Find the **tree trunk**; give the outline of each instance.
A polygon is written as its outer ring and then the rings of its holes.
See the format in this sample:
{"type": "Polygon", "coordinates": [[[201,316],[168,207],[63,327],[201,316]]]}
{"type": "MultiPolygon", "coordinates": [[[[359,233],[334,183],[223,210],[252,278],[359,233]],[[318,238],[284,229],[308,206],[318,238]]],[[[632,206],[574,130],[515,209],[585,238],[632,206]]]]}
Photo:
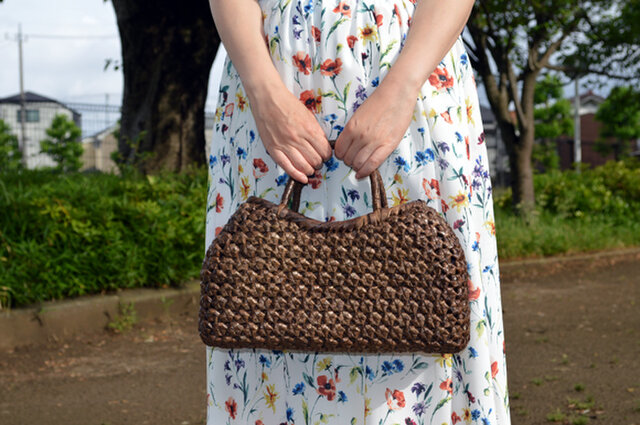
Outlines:
{"type": "Polygon", "coordinates": [[[175,2],[168,0],[112,0],[116,15],[121,39],[124,88],[120,133],[118,148],[124,163],[133,165],[145,174],[165,169],[179,172],[192,163],[205,164],[204,108],[207,95],[209,75],[220,40],[216,30],[206,1],[175,2]]]}

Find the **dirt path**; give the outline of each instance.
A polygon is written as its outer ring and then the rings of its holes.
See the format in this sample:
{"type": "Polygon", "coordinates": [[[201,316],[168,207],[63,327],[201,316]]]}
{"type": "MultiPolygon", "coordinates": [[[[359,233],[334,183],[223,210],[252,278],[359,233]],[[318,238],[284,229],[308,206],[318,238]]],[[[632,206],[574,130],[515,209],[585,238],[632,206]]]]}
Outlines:
{"type": "MultiPolygon", "coordinates": [[[[562,423],[580,425],[585,423],[640,425],[640,255],[573,261],[556,265],[544,264],[529,266],[519,271],[502,271],[502,291],[512,423],[519,425],[552,423],[546,417],[553,414],[562,423]]],[[[138,325],[132,331],[120,335],[102,334],[45,346],[25,348],[11,352],[0,353],[0,424],[16,424],[114,425],[127,424],[205,424],[205,350],[197,335],[197,321],[195,311],[193,315],[138,325]]]]}

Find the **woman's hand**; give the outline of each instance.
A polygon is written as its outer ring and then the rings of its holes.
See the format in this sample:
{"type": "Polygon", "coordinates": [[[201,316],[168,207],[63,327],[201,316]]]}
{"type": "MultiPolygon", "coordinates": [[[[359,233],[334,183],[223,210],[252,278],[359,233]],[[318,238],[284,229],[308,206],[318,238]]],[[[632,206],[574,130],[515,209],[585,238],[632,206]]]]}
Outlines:
{"type": "Polygon", "coordinates": [[[312,112],[286,88],[280,79],[253,90],[249,96],[252,111],[260,137],[268,153],[287,173],[292,178],[306,184],[308,180],[307,176],[314,174],[316,169],[321,169],[323,162],[331,158],[333,152],[323,130],[312,112]]]}
{"type": "Polygon", "coordinates": [[[357,171],[356,178],[366,177],[383,162],[399,144],[410,123],[420,89],[441,60],[454,44],[464,28],[474,4],[474,0],[463,0],[453,9],[448,2],[436,0],[421,0],[417,4],[404,47],[395,62],[374,92],[355,112],[336,141],[335,150],[336,157],[357,171]]]}
{"type": "Polygon", "coordinates": [[[254,0],[209,0],[211,10],[217,30],[233,64],[237,70],[247,95],[260,137],[267,151],[274,161],[283,168],[290,177],[303,183],[308,183],[307,175],[311,175],[322,165],[322,161],[331,158],[332,150],[321,127],[310,110],[288,90],[276,69],[270,56],[263,28],[262,11],[258,2],[254,0]]]}
{"type": "Polygon", "coordinates": [[[400,142],[409,126],[417,100],[418,91],[411,88],[406,84],[397,84],[391,80],[384,79],[378,87],[358,108],[346,124],[336,141],[335,148],[336,157],[355,170],[357,179],[368,176],[383,163],[400,142]]]}

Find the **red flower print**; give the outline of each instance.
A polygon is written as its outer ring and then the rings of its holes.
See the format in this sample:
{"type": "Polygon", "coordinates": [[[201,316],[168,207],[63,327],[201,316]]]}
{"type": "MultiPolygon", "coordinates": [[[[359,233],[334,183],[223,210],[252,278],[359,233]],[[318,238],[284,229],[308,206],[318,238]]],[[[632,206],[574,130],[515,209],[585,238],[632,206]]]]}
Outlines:
{"type": "Polygon", "coordinates": [[[264,176],[269,170],[268,166],[265,163],[261,158],[254,158],[253,163],[254,171],[253,169],[253,174],[256,179],[257,179],[264,176]]]}
{"type": "Polygon", "coordinates": [[[445,89],[453,87],[454,79],[448,73],[447,69],[443,67],[437,67],[434,72],[430,75],[428,79],[430,84],[439,91],[445,89]]]}
{"type": "Polygon", "coordinates": [[[477,300],[479,297],[481,292],[480,287],[478,287],[474,288],[471,279],[468,280],[468,285],[469,299],[470,301],[477,300]]]}
{"type": "Polygon", "coordinates": [[[321,40],[321,30],[318,28],[312,25],[312,35],[315,41],[319,43],[321,40]]]}
{"type": "Polygon", "coordinates": [[[331,222],[336,220],[335,216],[330,216],[328,221],[331,222]]]}
{"type": "Polygon", "coordinates": [[[453,124],[449,111],[447,111],[449,110],[445,111],[440,114],[447,123],[452,124],[453,124]]]}
{"type": "Polygon", "coordinates": [[[378,14],[374,7],[373,15],[374,14],[376,22],[376,24],[378,27],[382,26],[383,22],[383,16],[382,14],[378,14]]]}
{"type": "Polygon", "coordinates": [[[327,76],[334,77],[338,75],[341,70],[342,62],[340,58],[338,58],[334,61],[328,59],[323,62],[321,66],[321,74],[327,76]]]}
{"type": "Polygon", "coordinates": [[[452,425],[454,425],[461,420],[460,416],[459,416],[454,412],[452,412],[451,417],[452,425]]]}
{"type": "Polygon", "coordinates": [[[218,213],[222,211],[224,202],[224,199],[220,193],[217,193],[216,198],[216,212],[218,212],[218,213]]]}
{"type": "Polygon", "coordinates": [[[405,420],[405,425],[417,425],[417,423],[412,419],[408,417],[405,420]]]}
{"type": "Polygon", "coordinates": [[[388,408],[391,410],[398,410],[405,407],[405,397],[402,391],[397,390],[397,389],[392,392],[389,388],[386,388],[385,395],[387,402],[388,408]]]}
{"type": "Polygon", "coordinates": [[[300,95],[300,99],[303,103],[311,112],[315,113],[319,112],[322,100],[322,96],[320,95],[316,97],[312,90],[305,90],[300,95]]]}
{"type": "Polygon", "coordinates": [[[470,148],[469,137],[467,136],[465,136],[464,139],[466,147],[466,152],[468,161],[470,158],[470,148]]]}
{"type": "Polygon", "coordinates": [[[445,213],[449,208],[449,207],[443,199],[441,199],[441,204],[442,212],[445,213]]]}
{"type": "Polygon", "coordinates": [[[461,227],[464,223],[464,221],[463,219],[459,219],[455,221],[453,225],[453,229],[456,230],[461,227]]]}
{"type": "Polygon", "coordinates": [[[351,17],[351,10],[350,6],[343,1],[342,3],[341,1],[337,7],[332,10],[336,13],[340,13],[344,16],[351,17]]]}
{"type": "Polygon", "coordinates": [[[399,25],[402,26],[402,21],[400,15],[399,9],[397,5],[398,4],[394,4],[393,11],[393,15],[397,17],[398,19],[399,25]]]}
{"type": "MultiPolygon", "coordinates": [[[[309,177],[308,179],[308,183],[311,184],[312,189],[317,189],[320,185],[322,181],[322,174],[320,170],[316,170],[313,177],[309,177]]],[[[336,383],[340,381],[336,378],[336,383]]],[[[336,371],[336,375],[337,377],[337,369],[336,371]]]]}
{"type": "Polygon", "coordinates": [[[264,425],[263,421],[261,420],[256,420],[255,425],[264,425]]]}
{"type": "Polygon", "coordinates": [[[302,51],[297,51],[296,55],[292,56],[293,61],[297,66],[299,71],[304,73],[305,75],[309,75],[311,67],[311,60],[308,54],[302,51]]]}
{"type": "Polygon", "coordinates": [[[353,49],[356,41],[358,40],[358,37],[356,36],[351,35],[347,37],[347,42],[350,49],[353,49]]]}
{"type": "Polygon", "coordinates": [[[427,187],[427,179],[425,178],[423,178],[422,182],[422,186],[425,193],[429,200],[430,199],[431,200],[436,199],[436,197],[433,193],[431,189],[427,187]]]}
{"type": "MultiPolygon", "coordinates": [[[[471,393],[471,391],[464,391],[467,393],[467,397],[469,397],[469,403],[474,403],[476,402],[476,398],[471,393]]],[[[465,410],[465,421],[467,418],[467,413],[465,410]]],[[[469,419],[471,419],[471,415],[469,415],[469,419]]]]}
{"type": "Polygon", "coordinates": [[[237,409],[237,404],[235,400],[231,397],[225,402],[225,409],[229,414],[232,419],[236,419],[237,409]]]}
{"type": "Polygon", "coordinates": [[[335,380],[336,383],[340,383],[341,381],[338,376],[339,372],[337,368],[336,367],[335,372],[334,376],[335,380]]]}
{"type": "Polygon", "coordinates": [[[318,390],[317,390],[320,395],[326,396],[328,401],[334,400],[336,393],[336,388],[335,383],[333,379],[328,379],[327,375],[321,375],[317,377],[318,390]]]}
{"type": "Polygon", "coordinates": [[[230,117],[233,115],[234,107],[234,103],[230,103],[225,107],[224,114],[225,117],[230,117]]]}
{"type": "Polygon", "coordinates": [[[217,226],[215,229],[215,236],[217,237],[222,230],[224,228],[221,226],[217,226]]]}
{"type": "Polygon", "coordinates": [[[429,184],[432,189],[435,189],[438,196],[442,196],[440,194],[439,181],[435,179],[431,179],[430,183],[429,184]]]}
{"type": "Polygon", "coordinates": [[[494,379],[498,372],[498,365],[497,361],[494,361],[491,365],[491,375],[494,379]]]}
{"type": "Polygon", "coordinates": [[[439,389],[445,390],[451,394],[453,393],[453,386],[451,378],[448,378],[448,379],[442,382],[439,387],[441,388],[439,389]]]}
{"type": "Polygon", "coordinates": [[[268,172],[269,168],[268,167],[261,158],[254,158],[253,163],[254,168],[258,168],[261,172],[268,172]]]}

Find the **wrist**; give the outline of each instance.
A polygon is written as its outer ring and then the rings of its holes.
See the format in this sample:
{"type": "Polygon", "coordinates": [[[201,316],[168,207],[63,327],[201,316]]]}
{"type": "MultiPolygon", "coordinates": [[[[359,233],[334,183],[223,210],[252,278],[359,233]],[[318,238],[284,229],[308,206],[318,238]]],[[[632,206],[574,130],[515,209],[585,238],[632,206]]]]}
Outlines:
{"type": "Polygon", "coordinates": [[[414,76],[400,72],[392,72],[393,66],[385,76],[377,89],[383,97],[388,99],[393,98],[398,98],[410,100],[414,102],[418,96],[423,83],[419,79],[414,76]]]}
{"type": "MultiPolygon", "coordinates": [[[[272,98],[286,88],[279,75],[271,63],[271,69],[266,70],[262,69],[261,72],[255,72],[243,79],[242,83],[250,102],[253,103],[258,103],[262,102],[266,99],[272,98]]],[[[260,69],[258,66],[256,69],[260,69]]]]}

